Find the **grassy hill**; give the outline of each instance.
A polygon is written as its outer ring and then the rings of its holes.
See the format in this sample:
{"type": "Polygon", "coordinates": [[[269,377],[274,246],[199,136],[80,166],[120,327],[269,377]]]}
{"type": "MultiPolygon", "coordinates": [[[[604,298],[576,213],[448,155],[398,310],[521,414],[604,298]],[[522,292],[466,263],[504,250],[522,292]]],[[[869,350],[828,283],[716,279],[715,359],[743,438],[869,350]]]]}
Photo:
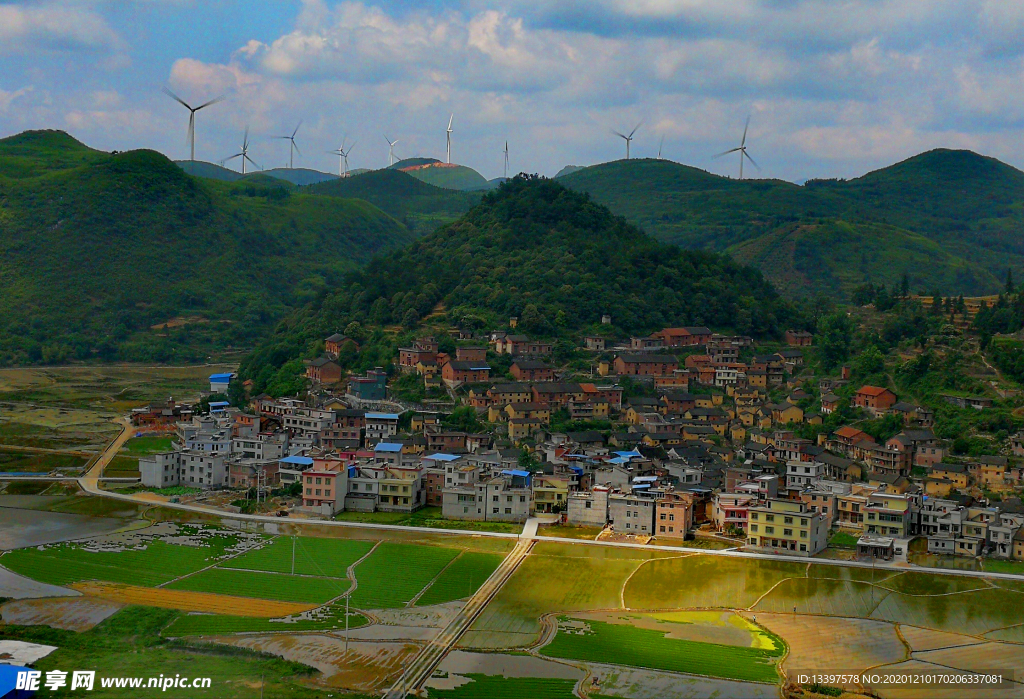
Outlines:
{"type": "Polygon", "coordinates": [[[373,352],[375,361],[391,361],[386,352],[377,350],[372,339],[382,328],[398,324],[409,330],[444,307],[447,321],[464,328],[482,329],[506,322],[509,316],[519,316],[522,331],[546,337],[573,337],[584,328],[599,327],[602,314],[611,314],[616,332],[648,332],[670,325],[703,325],[761,336],[773,336],[800,319],[757,270],[737,264],[722,254],[684,250],[660,243],[599,205],[551,180],[519,177],[489,193],[463,217],[387,257],[377,256],[363,269],[349,275],[338,291],[327,295],[278,326],[274,336],[246,361],[242,372],[255,379],[257,391],[275,382],[282,367],[299,370],[298,358],[315,354],[322,337],[339,329],[367,334],[363,352],[373,352]]]}
{"type": "Polygon", "coordinates": [[[1008,265],[1024,271],[1024,238],[1015,234],[1024,222],[1024,174],[998,161],[966,151],[935,150],[853,180],[811,180],[803,186],[776,180],[735,180],[669,161],[646,159],[622,160],[577,170],[559,178],[564,185],[585,192],[660,239],[690,248],[728,251],[759,267],[786,288],[846,292],[864,281],[896,283],[907,270],[916,289],[938,289],[947,294],[990,292],[997,289],[1008,265]],[[867,277],[846,273],[832,277],[833,270],[851,265],[867,277]],[[929,251],[933,256],[926,265],[922,237],[938,245],[929,251]]]}
{"type": "Polygon", "coordinates": [[[476,190],[489,188],[487,180],[475,170],[465,166],[453,164],[447,164],[433,158],[417,158],[404,159],[392,165],[388,169],[402,171],[417,179],[440,188],[455,190],[476,190]]]}
{"type": "Polygon", "coordinates": [[[340,179],[338,175],[305,168],[276,168],[261,171],[253,174],[260,174],[282,180],[298,186],[305,186],[333,180],[340,179]]]}
{"type": "Polygon", "coordinates": [[[482,193],[459,192],[434,186],[397,169],[383,169],[312,185],[305,190],[309,193],[337,197],[361,199],[371,203],[402,223],[415,235],[424,235],[457,219],[480,201],[482,193]]]}
{"type": "Polygon", "coordinates": [[[164,156],[148,150],[113,154],[92,150],[60,132],[30,132],[0,141],[0,363],[55,362],[75,359],[192,360],[224,348],[249,346],[292,308],[302,305],[341,280],[343,274],[376,252],[412,239],[402,225],[367,202],[296,194],[279,182],[256,179],[231,183],[189,176],[164,156]]]}
{"type": "Polygon", "coordinates": [[[185,172],[190,175],[229,182],[237,181],[243,177],[241,173],[216,164],[203,161],[185,161],[173,161],[185,172]]]}

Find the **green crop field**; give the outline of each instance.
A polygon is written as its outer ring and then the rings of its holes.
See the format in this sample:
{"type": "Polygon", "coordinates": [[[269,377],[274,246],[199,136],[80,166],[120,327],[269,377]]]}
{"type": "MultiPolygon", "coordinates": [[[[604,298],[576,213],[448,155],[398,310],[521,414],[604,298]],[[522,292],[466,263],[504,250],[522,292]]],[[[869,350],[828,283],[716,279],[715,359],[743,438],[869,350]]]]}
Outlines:
{"type": "Polygon", "coordinates": [[[892,590],[910,595],[941,595],[985,588],[989,587],[985,581],[981,579],[950,575],[936,575],[914,572],[907,572],[896,576],[882,583],[882,586],[892,590]]]}
{"type": "Polygon", "coordinates": [[[472,673],[464,676],[473,680],[454,689],[428,689],[431,699],[574,699],[573,688],[575,684],[574,680],[541,678],[510,678],[472,673]]]}
{"type": "Polygon", "coordinates": [[[444,570],[418,600],[416,605],[423,606],[447,602],[471,596],[502,562],[502,556],[495,554],[464,552],[444,570]]]}
{"type": "Polygon", "coordinates": [[[460,646],[468,648],[508,648],[529,645],[534,642],[540,631],[539,617],[547,613],[621,607],[620,591],[627,578],[645,561],[665,553],[626,549],[581,547],[570,544],[538,542],[530,555],[520,566],[464,637],[460,646]]]}
{"type": "Polygon", "coordinates": [[[103,470],[103,476],[110,478],[129,477],[140,477],[139,461],[138,457],[117,455],[112,458],[110,462],[103,470]]]}
{"type": "Polygon", "coordinates": [[[667,638],[665,633],[624,624],[615,624],[590,620],[586,622],[591,630],[580,633],[568,632],[560,629],[551,643],[541,649],[542,654],[557,658],[615,664],[749,681],[774,683],[778,681],[778,674],[773,660],[782,654],[781,647],[772,650],[715,644],[688,640],[667,638]]]}
{"type": "Polygon", "coordinates": [[[260,599],[313,603],[324,603],[345,593],[351,587],[350,580],[339,578],[324,578],[272,573],[266,573],[219,568],[212,568],[166,585],[168,589],[215,593],[260,599]]]}
{"type": "Polygon", "coordinates": [[[121,451],[126,455],[143,456],[170,451],[172,447],[174,439],[170,436],[141,436],[129,439],[123,446],[121,451]]]}
{"type": "Polygon", "coordinates": [[[640,568],[625,587],[624,598],[626,607],[635,609],[702,608],[746,608],[781,580],[792,577],[804,577],[807,566],[803,564],[768,561],[747,561],[702,555],[653,561],[640,568]]]}
{"type": "Polygon", "coordinates": [[[375,609],[401,607],[410,601],[460,553],[459,549],[384,542],[365,560],[356,567],[355,571],[358,583],[358,587],[352,596],[352,605],[362,609],[375,609]]]}
{"type": "Polygon", "coordinates": [[[47,473],[56,469],[79,469],[85,465],[87,459],[81,456],[70,454],[36,453],[9,451],[0,451],[0,472],[27,473],[47,473]]]}
{"type": "MultiPolygon", "coordinates": [[[[326,615],[317,619],[292,619],[288,621],[274,621],[262,618],[207,614],[183,614],[175,619],[161,634],[167,637],[173,637],[243,633],[306,632],[341,630],[345,628],[344,614],[346,609],[343,603],[336,603],[331,605],[326,615]]],[[[367,625],[368,619],[354,612],[349,615],[349,629],[367,625]]]]}
{"type": "Polygon", "coordinates": [[[369,541],[304,537],[278,537],[261,548],[225,562],[222,567],[227,568],[318,576],[344,578],[348,567],[371,550],[375,542],[369,541]],[[292,568],[294,550],[294,571],[292,568]]]}
{"type": "Polygon", "coordinates": [[[147,586],[154,586],[211,565],[223,551],[227,537],[217,537],[207,546],[198,547],[164,543],[160,541],[147,542],[146,547],[114,552],[92,552],[73,544],[14,550],[0,558],[0,564],[18,573],[39,581],[59,585],[86,580],[97,580],[147,586]]]}
{"type": "Polygon", "coordinates": [[[755,605],[756,611],[777,612],[796,612],[802,614],[820,614],[838,616],[867,617],[890,592],[885,589],[868,583],[840,580],[816,578],[792,578],[781,583],[755,605]]]}

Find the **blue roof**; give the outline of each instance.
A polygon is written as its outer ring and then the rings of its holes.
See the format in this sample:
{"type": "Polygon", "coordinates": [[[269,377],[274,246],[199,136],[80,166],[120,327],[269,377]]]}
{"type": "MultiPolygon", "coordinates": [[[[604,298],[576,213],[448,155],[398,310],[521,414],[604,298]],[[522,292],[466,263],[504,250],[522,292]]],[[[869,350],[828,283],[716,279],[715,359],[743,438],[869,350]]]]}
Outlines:
{"type": "Polygon", "coordinates": [[[631,451],[619,451],[613,452],[617,455],[621,457],[632,457],[634,456],[639,457],[644,456],[636,450],[631,451]]]}
{"type": "Polygon", "coordinates": [[[211,408],[218,407],[225,407],[231,404],[227,401],[218,401],[214,402],[210,402],[209,405],[211,408]]]}
{"type": "Polygon", "coordinates": [[[375,452],[383,452],[400,453],[404,445],[395,443],[379,442],[374,448],[375,452]]]}
{"type": "Polygon", "coordinates": [[[584,471],[583,467],[576,466],[572,466],[571,465],[570,470],[577,474],[583,475],[584,471]]]}
{"type": "Polygon", "coordinates": [[[399,415],[392,413],[372,412],[368,412],[364,414],[366,419],[382,419],[395,420],[399,419],[399,415]]]}
{"type": "Polygon", "coordinates": [[[650,483],[642,483],[638,484],[634,484],[633,487],[634,490],[644,489],[648,489],[652,486],[651,485],[650,483]]]}
{"type": "Polygon", "coordinates": [[[288,456],[280,459],[280,463],[310,466],[313,464],[313,459],[309,457],[299,456],[292,455],[294,456],[288,456]]]}
{"type": "Polygon", "coordinates": [[[216,374],[211,374],[209,378],[211,382],[226,383],[230,381],[233,375],[232,373],[214,373],[216,374]]]}
{"type": "Polygon", "coordinates": [[[503,470],[501,473],[504,475],[509,475],[523,477],[528,478],[532,475],[531,472],[523,470],[503,470]]]}
{"type": "Polygon", "coordinates": [[[616,457],[609,460],[610,463],[617,464],[625,464],[630,462],[630,458],[619,456],[621,457],[616,457]]]}
{"type": "Polygon", "coordinates": [[[450,462],[456,460],[462,457],[455,455],[443,453],[436,453],[423,457],[426,459],[437,461],[450,462]]]}
{"type": "Polygon", "coordinates": [[[633,479],[633,483],[652,483],[657,481],[657,476],[638,476],[633,479]]]}

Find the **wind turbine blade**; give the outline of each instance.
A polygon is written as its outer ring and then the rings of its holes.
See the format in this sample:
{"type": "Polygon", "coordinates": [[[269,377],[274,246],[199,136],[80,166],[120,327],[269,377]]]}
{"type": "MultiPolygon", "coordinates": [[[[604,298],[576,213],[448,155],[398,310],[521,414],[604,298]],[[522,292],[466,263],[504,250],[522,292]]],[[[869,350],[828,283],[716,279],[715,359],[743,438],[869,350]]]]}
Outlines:
{"type": "Polygon", "coordinates": [[[303,122],[300,120],[295,128],[291,137],[293,140],[303,122]]]}
{"type": "Polygon", "coordinates": [[[352,148],[354,148],[354,147],[358,141],[353,141],[353,143],[349,146],[347,151],[346,154],[351,152],[352,148]]]}
{"type": "Polygon", "coordinates": [[[195,108],[195,112],[206,107],[220,102],[224,100],[225,96],[222,95],[207,102],[195,108]]]}
{"type": "Polygon", "coordinates": [[[246,160],[258,169],[262,169],[259,165],[252,160],[249,156],[245,155],[244,158],[246,160]]]}
{"type": "Polygon", "coordinates": [[[448,130],[451,131],[451,130],[453,119],[454,114],[452,113],[450,117],[449,125],[448,126],[448,130]]]}
{"type": "Polygon", "coordinates": [[[611,129],[611,133],[625,139],[629,138],[626,135],[611,129]]]}
{"type": "Polygon", "coordinates": [[[631,139],[633,136],[643,123],[643,121],[640,121],[634,128],[630,133],[629,136],[631,139]]]}
{"type": "Polygon", "coordinates": [[[193,108],[187,103],[165,86],[162,89],[163,92],[187,108],[191,110],[193,108]]]}
{"type": "Polygon", "coordinates": [[[741,142],[741,146],[745,145],[745,141],[746,139],[750,121],[750,115],[748,115],[745,126],[741,142]]]}
{"type": "Polygon", "coordinates": [[[390,145],[392,145],[391,141],[387,135],[386,134],[382,134],[385,139],[389,144],[390,145]]]}
{"type": "Polygon", "coordinates": [[[295,151],[299,153],[301,156],[301,151],[293,139],[292,141],[292,145],[295,149],[295,151]]]}
{"type": "Polygon", "coordinates": [[[249,126],[247,125],[246,125],[244,134],[243,145],[243,150],[247,149],[248,143],[249,130],[249,126]]]}
{"type": "Polygon", "coordinates": [[[742,151],[744,157],[746,157],[760,172],[761,168],[757,163],[752,157],[747,154],[746,149],[742,151]]]}
{"type": "Polygon", "coordinates": [[[741,150],[741,148],[737,147],[717,154],[711,157],[714,158],[712,159],[722,157],[731,153],[733,153],[741,150]]]}

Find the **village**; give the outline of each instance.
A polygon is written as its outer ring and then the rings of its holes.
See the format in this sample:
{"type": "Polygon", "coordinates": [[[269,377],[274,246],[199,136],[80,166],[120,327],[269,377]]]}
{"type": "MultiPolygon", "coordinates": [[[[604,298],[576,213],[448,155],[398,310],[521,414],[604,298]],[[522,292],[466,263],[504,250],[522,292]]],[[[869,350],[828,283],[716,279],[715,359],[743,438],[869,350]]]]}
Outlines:
{"type": "MultiPolygon", "coordinates": [[[[914,555],[1024,561],[1024,508],[1018,495],[1024,483],[1024,442],[1014,436],[1011,456],[954,457],[933,431],[934,410],[902,400],[888,388],[853,384],[849,367],[840,367],[834,376],[815,376],[804,360],[814,349],[812,333],[788,330],[782,343],[757,344],[752,338],[720,335],[705,327],[666,328],[651,335],[617,341],[598,335],[579,338],[580,351],[593,358],[588,376],[561,369],[552,359],[553,344],[517,334],[513,318],[508,329],[473,338],[454,330],[455,352],[442,352],[435,337],[421,337],[395,357],[392,377],[383,367],[346,379],[336,360],[350,339],[339,333],[325,339],[323,356],[307,363],[308,393],[298,398],[250,397],[245,410],[213,399],[207,411],[172,401],[134,410],[131,420],[140,432],[174,432],[175,449],[140,460],[142,487],[201,496],[220,491],[236,493],[227,509],[266,504],[271,493],[291,495],[274,500],[273,509],[281,516],[327,519],[346,513],[413,513],[428,507],[457,528],[468,523],[525,523],[529,518],[594,532],[599,539],[670,545],[685,542],[769,554],[906,562],[914,555]],[[410,375],[445,398],[413,405],[394,398],[391,384],[410,375]],[[856,425],[881,418],[898,419],[898,432],[879,441],[856,425]],[[854,418],[832,430],[809,430],[840,409],[854,418]],[[474,429],[453,427],[452,414],[468,415],[474,429]],[[499,375],[491,365],[510,367],[499,375]]],[[[985,410],[990,398],[953,395],[944,398],[963,409],[985,410]]],[[[211,375],[211,396],[225,396],[234,373],[211,375]]]]}

